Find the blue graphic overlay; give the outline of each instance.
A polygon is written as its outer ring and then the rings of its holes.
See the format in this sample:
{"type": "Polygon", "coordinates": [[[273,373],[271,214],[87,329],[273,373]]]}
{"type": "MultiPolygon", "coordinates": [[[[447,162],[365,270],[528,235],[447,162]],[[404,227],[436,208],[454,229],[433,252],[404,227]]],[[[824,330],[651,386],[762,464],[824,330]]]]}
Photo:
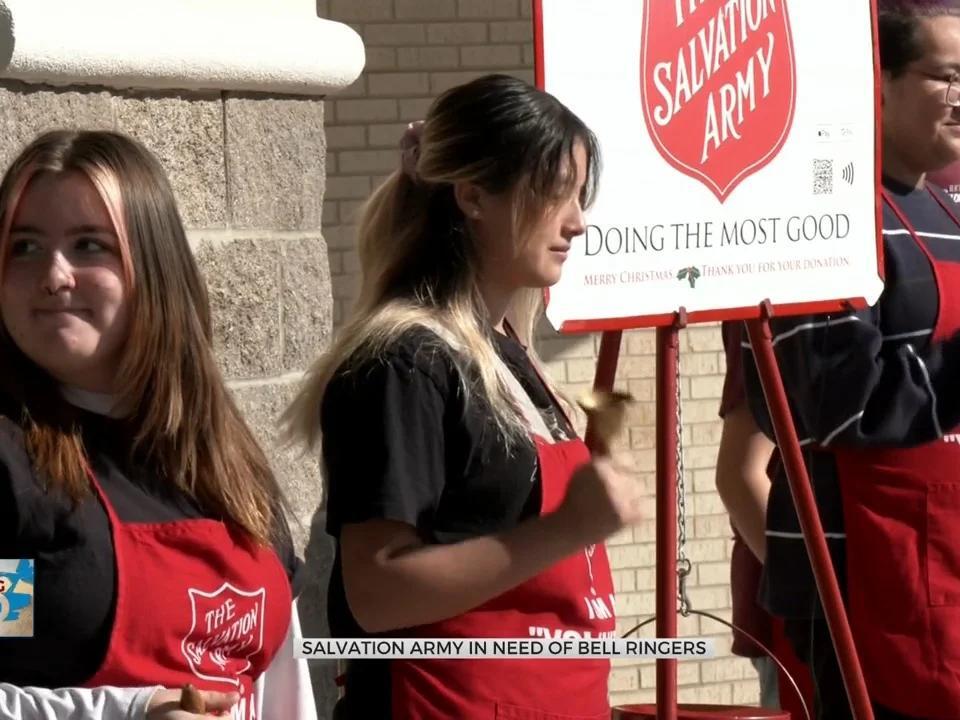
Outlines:
{"type": "Polygon", "coordinates": [[[33,635],[34,563],[32,559],[0,559],[0,637],[29,637],[33,635]]]}

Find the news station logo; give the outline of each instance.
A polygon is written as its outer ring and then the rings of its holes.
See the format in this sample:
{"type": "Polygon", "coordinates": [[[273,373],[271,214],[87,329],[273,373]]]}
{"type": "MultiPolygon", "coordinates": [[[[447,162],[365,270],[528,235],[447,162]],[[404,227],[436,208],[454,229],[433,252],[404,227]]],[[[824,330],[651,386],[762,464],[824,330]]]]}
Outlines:
{"type": "Polygon", "coordinates": [[[0,638],[15,637],[33,637],[34,569],[34,561],[30,559],[0,559],[0,638]]]}

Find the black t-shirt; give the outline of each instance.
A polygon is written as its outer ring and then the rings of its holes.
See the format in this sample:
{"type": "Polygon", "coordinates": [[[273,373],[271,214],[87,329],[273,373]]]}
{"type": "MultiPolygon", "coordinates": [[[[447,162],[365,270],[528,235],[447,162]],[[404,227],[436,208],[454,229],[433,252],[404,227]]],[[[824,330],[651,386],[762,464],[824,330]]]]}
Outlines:
{"type": "MultiPolygon", "coordinates": [[[[538,514],[541,497],[537,456],[532,440],[507,447],[480,392],[465,397],[462,376],[448,349],[428,330],[410,330],[378,358],[336,373],[328,386],[322,406],[323,453],[328,488],[327,530],[337,541],[343,524],[385,518],[413,525],[427,543],[450,543],[502,531],[538,514]]],[[[349,663],[343,717],[376,720],[389,717],[389,664],[378,660],[349,663]]],[[[494,333],[496,351],[538,408],[556,440],[571,438],[575,433],[532,365],[524,348],[516,340],[494,333]]],[[[367,637],[350,612],[344,591],[338,542],[328,595],[329,623],[333,637],[367,637]]]]}
{"type": "MultiPolygon", "coordinates": [[[[66,495],[56,490],[46,491],[34,475],[26,453],[21,430],[11,418],[19,418],[21,413],[0,397],[0,558],[35,558],[34,637],[0,639],[0,681],[23,686],[66,687],[82,685],[97,671],[106,653],[113,622],[116,583],[114,551],[107,514],[98,497],[92,493],[74,507],[66,495]]],[[[84,411],[77,411],[83,442],[98,482],[123,523],[153,523],[205,517],[192,500],[151,473],[149,464],[127,458],[134,431],[127,422],[84,411]]],[[[280,522],[275,549],[290,578],[295,597],[298,592],[302,574],[285,522],[280,522]]]]}

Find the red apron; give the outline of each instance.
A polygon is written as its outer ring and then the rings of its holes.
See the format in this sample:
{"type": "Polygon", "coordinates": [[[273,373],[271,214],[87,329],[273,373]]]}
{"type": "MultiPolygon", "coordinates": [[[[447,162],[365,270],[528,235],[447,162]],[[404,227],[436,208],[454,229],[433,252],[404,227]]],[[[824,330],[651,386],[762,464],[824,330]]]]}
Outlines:
{"type": "MultiPolygon", "coordinates": [[[[871,699],[883,706],[909,716],[934,720],[956,720],[960,715],[960,466],[960,446],[950,434],[957,430],[946,428],[947,437],[910,449],[835,449],[844,504],[850,622],[871,699]]],[[[960,328],[960,263],[935,259],[893,199],[886,192],[883,197],[931,262],[940,297],[938,315],[932,338],[934,342],[948,338],[960,328]]],[[[960,223],[937,194],[932,193],[955,222],[960,223]]]]}
{"type": "Polygon", "coordinates": [[[264,671],[285,639],[289,627],[292,598],[288,577],[273,550],[254,547],[244,539],[234,536],[224,523],[204,518],[160,523],[123,523],[118,516],[92,472],[90,478],[109,519],[116,562],[116,606],[108,649],[102,665],[85,686],[114,686],[127,687],[161,685],[174,689],[190,682],[201,690],[238,691],[242,697],[232,713],[235,720],[251,720],[257,714],[252,682],[264,671]]]}
{"type": "Polygon", "coordinates": [[[812,709],[814,705],[814,697],[813,684],[808,665],[799,658],[786,633],[783,618],[771,617],[772,644],[770,648],[787,671],[777,667],[779,705],[782,710],[787,711],[793,720],[801,720],[806,717],[804,706],[812,709]],[[796,688],[790,681],[790,677],[796,684],[796,688]],[[797,689],[802,697],[798,697],[797,689]]]}
{"type": "MultiPolygon", "coordinates": [[[[456,659],[391,662],[393,717],[412,720],[609,720],[611,714],[608,698],[609,659],[518,659],[456,659]]],[[[603,543],[579,551],[511,590],[458,617],[415,629],[415,635],[426,637],[602,638],[615,638],[614,595],[610,570],[603,543]]],[[[579,439],[550,444],[536,438],[542,486],[541,516],[559,508],[574,470],[590,460],[586,446],[579,439]]]]}

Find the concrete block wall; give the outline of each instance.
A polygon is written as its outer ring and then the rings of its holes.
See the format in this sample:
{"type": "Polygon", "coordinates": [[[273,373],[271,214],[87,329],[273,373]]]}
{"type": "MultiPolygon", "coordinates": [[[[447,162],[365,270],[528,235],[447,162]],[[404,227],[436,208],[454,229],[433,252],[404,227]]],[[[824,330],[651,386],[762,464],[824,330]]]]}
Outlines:
{"type": "MultiPolygon", "coordinates": [[[[484,73],[501,71],[533,81],[533,58],[530,0],[319,0],[318,11],[322,16],[351,25],[365,39],[367,68],[353,86],[326,101],[327,185],[322,212],[334,301],[334,327],[343,322],[357,293],[359,278],[354,225],[363,200],[398,163],[397,144],[406,123],[422,118],[433,98],[448,87],[484,73]]],[[[689,586],[693,607],[730,619],[729,562],[731,542],[728,519],[714,487],[714,468],[720,428],[716,417],[725,366],[718,326],[698,326],[682,332],[681,382],[686,470],[688,555],[696,566],[689,586]]],[[[654,612],[654,557],[655,367],[653,331],[639,331],[626,334],[616,383],[630,390],[639,401],[630,418],[629,449],[641,471],[639,477],[648,493],[648,521],[609,542],[618,594],[621,631],[625,631],[654,612]]],[[[719,651],[718,658],[679,666],[681,701],[756,704],[758,697],[757,679],[748,661],[729,656],[730,635],[724,626],[691,616],[680,621],[681,633],[715,636],[719,651]]],[[[591,385],[600,338],[594,336],[560,337],[545,329],[540,346],[551,372],[573,396],[591,385]]],[[[616,663],[610,681],[613,702],[653,701],[656,671],[652,664],[616,663]]]]}
{"type": "MultiPolygon", "coordinates": [[[[276,447],[276,420],[309,363],[328,343],[332,328],[331,276],[321,222],[325,180],[324,104],[320,99],[272,97],[226,93],[141,93],[92,88],[59,88],[0,81],[0,164],[5,168],[22,147],[43,130],[66,127],[119,130],[137,138],[156,154],[168,172],[190,240],[207,281],[214,313],[216,355],[239,404],[265,448],[293,507],[295,542],[307,558],[306,584],[300,606],[305,636],[325,636],[325,590],[331,551],[316,514],[321,502],[318,460],[276,447]]],[[[316,695],[322,718],[327,716],[334,694],[332,668],[312,663],[316,695]]]]}

